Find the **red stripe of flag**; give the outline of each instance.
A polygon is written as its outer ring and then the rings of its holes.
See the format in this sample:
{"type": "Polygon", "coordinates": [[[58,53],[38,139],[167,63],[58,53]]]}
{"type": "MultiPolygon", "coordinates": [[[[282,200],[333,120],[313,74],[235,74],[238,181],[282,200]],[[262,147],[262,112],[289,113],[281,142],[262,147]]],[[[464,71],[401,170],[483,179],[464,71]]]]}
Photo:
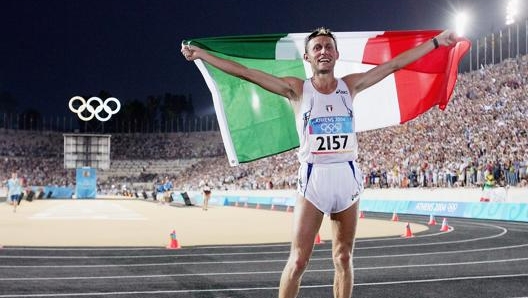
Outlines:
{"type": "MultiPolygon", "coordinates": [[[[395,73],[395,79],[400,111],[400,124],[413,119],[437,104],[442,111],[447,105],[455,86],[458,70],[458,65],[461,59],[470,48],[470,41],[464,38],[460,38],[454,46],[448,47],[440,47],[395,73]]],[[[407,50],[430,40],[442,31],[436,30],[426,31],[390,31],[369,39],[365,47],[362,63],[376,65],[381,64],[395,57],[399,54],[407,50]]]]}

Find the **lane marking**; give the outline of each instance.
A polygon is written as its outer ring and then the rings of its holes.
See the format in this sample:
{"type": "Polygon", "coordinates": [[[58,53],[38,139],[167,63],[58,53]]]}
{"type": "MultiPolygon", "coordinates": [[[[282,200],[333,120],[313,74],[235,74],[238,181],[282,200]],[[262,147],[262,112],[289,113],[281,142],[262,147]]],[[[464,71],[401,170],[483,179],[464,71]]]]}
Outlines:
{"type": "MultiPolygon", "coordinates": [[[[133,291],[111,292],[97,292],[75,293],[57,293],[12,295],[0,295],[0,298],[36,297],[64,297],[71,296],[78,297],[87,296],[136,295],[141,294],[145,295],[152,294],[166,294],[189,293],[231,292],[240,292],[278,290],[278,287],[254,287],[250,288],[230,288],[208,289],[167,290],[147,291],[133,291]]],[[[377,286],[390,285],[407,284],[428,283],[432,283],[452,281],[482,280],[485,279],[502,279],[509,278],[528,277],[528,273],[526,274],[514,274],[494,275],[476,276],[458,277],[415,280],[406,280],[382,282],[362,283],[355,283],[353,287],[364,286],[377,286]]],[[[322,284],[320,285],[309,285],[301,286],[301,289],[320,288],[332,288],[333,284],[322,284]]]]}
{"type": "MultiPolygon", "coordinates": [[[[133,267],[156,266],[189,265],[218,264],[260,263],[279,262],[285,262],[286,259],[278,260],[263,260],[221,261],[199,262],[184,262],[162,263],[137,264],[87,265],[4,265],[0,265],[0,268],[58,268],[81,267],[85,268],[100,267],[133,267]]],[[[383,255],[367,256],[354,256],[354,259],[372,259],[381,258],[404,257],[451,254],[482,252],[512,249],[528,247],[528,243],[522,244],[496,247],[446,251],[426,252],[383,255]]],[[[59,257],[55,256],[54,259],[141,259],[145,256],[117,256],[95,257],[83,257],[69,256],[59,257]]],[[[214,254],[217,256],[234,256],[245,255],[268,254],[286,254],[290,252],[284,251],[282,252],[272,252],[258,253],[254,252],[240,253],[224,253],[214,254]]],[[[30,256],[4,256],[0,255],[0,259],[15,259],[19,258],[24,259],[47,259],[52,257],[44,256],[40,257],[30,256]]],[[[213,254],[187,254],[185,255],[163,255],[154,257],[168,257],[172,258],[179,257],[189,257],[210,256],[213,254]]],[[[311,258],[310,261],[323,261],[332,260],[331,256],[324,258],[311,258]]]]}
{"type": "MultiPolygon", "coordinates": [[[[23,280],[27,281],[42,280],[67,280],[100,279],[127,279],[131,278],[164,277],[204,276],[236,275],[274,274],[283,272],[281,271],[255,271],[233,272],[218,272],[214,273],[210,272],[202,273],[186,273],[178,274],[156,275],[134,275],[112,276],[102,276],[64,277],[36,277],[32,278],[30,277],[0,278],[0,281],[23,280]]],[[[502,259],[495,260],[477,261],[462,262],[440,263],[425,264],[403,265],[380,266],[366,267],[356,267],[353,269],[359,271],[370,270],[377,270],[396,269],[409,268],[432,267],[459,266],[490,264],[528,261],[528,257],[526,258],[502,259]]],[[[325,272],[332,272],[336,269],[332,268],[326,269],[312,269],[306,270],[306,273],[325,272]]],[[[251,262],[240,262],[243,263],[253,263],[251,262]]],[[[286,262],[281,260],[281,263],[286,262]]]]}
{"type": "MultiPolygon", "coordinates": [[[[509,230],[501,226],[489,224],[481,224],[473,224],[479,226],[486,226],[495,228],[501,230],[500,233],[482,237],[465,239],[461,240],[446,241],[440,242],[419,243],[413,244],[393,245],[389,245],[366,247],[360,247],[354,249],[373,249],[389,247],[397,247],[414,246],[412,245],[421,246],[444,244],[463,243],[484,240],[492,239],[500,237],[505,235],[509,230]]],[[[439,233],[423,235],[419,235],[415,236],[416,238],[423,237],[435,236],[448,233],[450,232],[441,232],[439,233]]],[[[382,238],[382,240],[389,240],[387,241],[396,240],[401,240],[401,237],[396,238],[392,237],[390,238],[382,238]]],[[[372,242],[380,239],[366,239],[358,242],[372,242]]]]}

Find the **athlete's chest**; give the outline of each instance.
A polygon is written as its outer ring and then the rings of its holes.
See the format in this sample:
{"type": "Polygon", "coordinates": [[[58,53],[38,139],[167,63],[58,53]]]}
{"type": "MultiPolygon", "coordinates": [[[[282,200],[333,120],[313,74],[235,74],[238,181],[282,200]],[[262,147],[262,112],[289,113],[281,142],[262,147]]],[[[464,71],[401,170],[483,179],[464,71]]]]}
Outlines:
{"type": "Polygon", "coordinates": [[[352,116],[352,101],[350,97],[346,94],[340,94],[336,92],[331,94],[324,94],[316,93],[310,98],[310,102],[306,102],[305,106],[310,113],[312,117],[317,117],[336,116],[345,115],[352,116]]]}

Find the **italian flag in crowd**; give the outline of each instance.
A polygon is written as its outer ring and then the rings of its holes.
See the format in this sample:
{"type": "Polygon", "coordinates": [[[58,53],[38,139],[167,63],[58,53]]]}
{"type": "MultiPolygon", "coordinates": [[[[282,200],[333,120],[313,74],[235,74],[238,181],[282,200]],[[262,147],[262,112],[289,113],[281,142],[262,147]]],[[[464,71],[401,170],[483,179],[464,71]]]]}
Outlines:
{"type": "MultiPolygon", "coordinates": [[[[269,92],[256,85],[228,75],[200,60],[194,60],[212,94],[214,105],[229,163],[233,166],[290,150],[299,146],[293,111],[287,99],[269,92]]],[[[468,39],[461,39],[452,47],[441,47],[431,52],[417,61],[389,76],[377,84],[363,91],[354,99],[355,125],[357,132],[375,129],[404,123],[418,116],[434,106],[445,109],[455,86],[459,62],[470,46],[468,39]]],[[[295,76],[301,78],[308,78],[312,76],[310,65],[303,60],[304,48],[304,38],[310,33],[295,33],[243,36],[234,36],[193,39],[184,42],[201,47],[221,57],[236,61],[248,67],[259,69],[277,76],[295,76]]],[[[441,32],[437,30],[424,31],[356,32],[335,32],[340,56],[335,69],[336,78],[354,72],[363,72],[392,58],[406,50],[430,40],[441,32]]]]}

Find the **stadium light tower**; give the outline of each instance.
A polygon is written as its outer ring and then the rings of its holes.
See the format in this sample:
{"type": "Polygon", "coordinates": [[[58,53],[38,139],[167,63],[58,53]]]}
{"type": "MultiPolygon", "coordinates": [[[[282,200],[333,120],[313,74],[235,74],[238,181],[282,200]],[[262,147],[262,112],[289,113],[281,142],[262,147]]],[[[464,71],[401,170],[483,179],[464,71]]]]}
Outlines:
{"type": "MultiPolygon", "coordinates": [[[[509,0],[506,7],[506,18],[505,23],[508,27],[508,57],[511,58],[511,48],[512,44],[511,35],[511,25],[515,23],[515,18],[518,12],[519,4],[517,0],[509,0]]],[[[517,48],[518,46],[518,32],[519,28],[517,24],[517,48]]]]}
{"type": "Polygon", "coordinates": [[[456,15],[455,20],[455,26],[456,34],[459,36],[464,36],[466,32],[465,32],[468,20],[468,15],[464,12],[460,12],[456,15]]]}
{"type": "Polygon", "coordinates": [[[506,17],[505,24],[508,25],[515,23],[515,16],[517,15],[518,9],[518,1],[516,0],[509,0],[506,7],[506,17]]]}

